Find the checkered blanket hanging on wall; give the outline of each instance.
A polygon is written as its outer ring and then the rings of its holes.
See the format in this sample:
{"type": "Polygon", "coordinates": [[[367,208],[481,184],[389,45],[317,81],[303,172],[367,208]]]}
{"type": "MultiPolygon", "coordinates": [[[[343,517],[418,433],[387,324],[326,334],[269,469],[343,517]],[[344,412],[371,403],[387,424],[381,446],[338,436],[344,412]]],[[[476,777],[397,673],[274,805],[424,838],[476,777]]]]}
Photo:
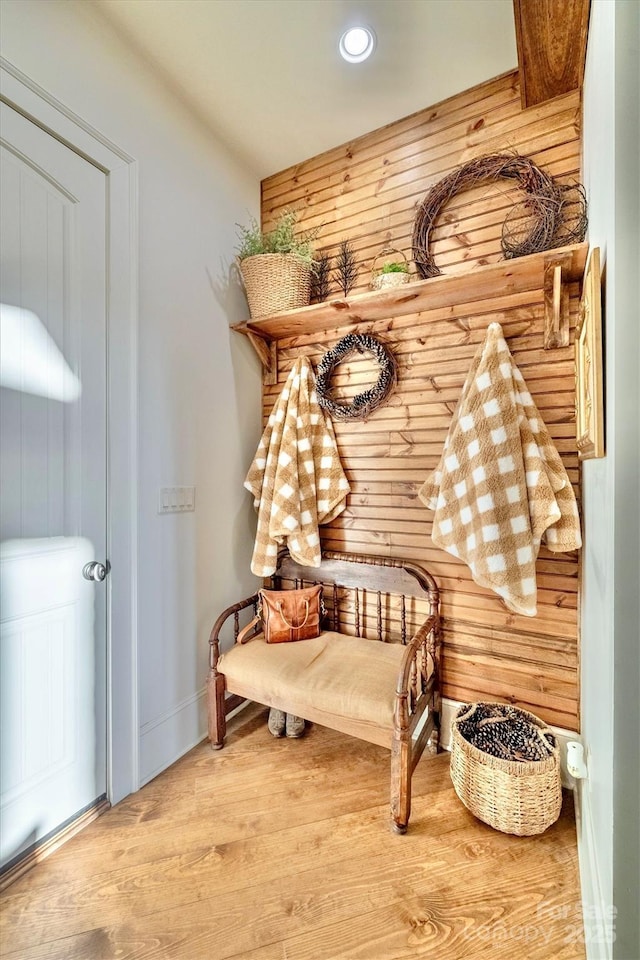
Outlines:
{"type": "Polygon", "coordinates": [[[340,461],[332,422],[319,405],[315,388],[315,380],[310,361],[301,356],[295,363],[280,395],[274,406],[244,484],[253,495],[258,517],[255,545],[251,565],[252,572],[261,577],[268,577],[275,571],[279,546],[286,545],[292,558],[304,566],[319,567],[321,560],[319,525],[329,522],[344,510],[350,488],[340,461]]]}
{"type": "Polygon", "coordinates": [[[469,565],[474,581],[500,595],[509,609],[528,616],[535,616],[537,593],[535,565],[543,536],[550,552],[566,552],[581,547],[580,525],[574,492],[563,463],[506,344],[500,324],[492,323],[471,367],[447,437],[440,464],[419,490],[419,497],[434,513],[432,531],[432,542],[469,565]]]}

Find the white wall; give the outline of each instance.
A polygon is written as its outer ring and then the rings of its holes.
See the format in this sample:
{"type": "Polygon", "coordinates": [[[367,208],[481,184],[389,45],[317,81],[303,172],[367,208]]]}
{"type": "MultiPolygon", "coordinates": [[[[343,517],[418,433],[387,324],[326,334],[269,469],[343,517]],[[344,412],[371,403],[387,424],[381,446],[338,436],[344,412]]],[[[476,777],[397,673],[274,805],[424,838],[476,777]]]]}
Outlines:
{"type": "Polygon", "coordinates": [[[612,382],[615,393],[615,503],[614,560],[615,582],[614,621],[614,741],[613,816],[613,901],[618,911],[613,956],[617,960],[640,956],[640,732],[640,322],[640,4],[635,0],[619,0],[616,4],[615,108],[616,136],[615,183],[616,187],[615,264],[615,340],[612,382]]]}
{"type": "Polygon", "coordinates": [[[253,591],[254,581],[249,572],[253,508],[242,482],[260,433],[260,370],[248,342],[228,330],[229,323],[247,318],[246,300],[237,288],[227,283],[235,242],[235,223],[259,212],[259,180],[233,157],[114,32],[92,5],[68,0],[2,0],[2,55],[139,162],[140,274],[139,319],[139,555],[138,562],[139,769],[142,782],[161,770],[206,733],[203,691],[207,668],[207,640],[212,621],[224,606],[253,591]],[[196,485],[196,511],[192,514],[159,516],[157,510],[159,486],[196,485]]]}
{"type": "Polygon", "coordinates": [[[635,0],[592,0],[584,92],[584,176],[589,199],[589,241],[603,252],[605,295],[606,458],[583,464],[584,527],[581,680],[582,731],[588,758],[588,778],[581,786],[580,852],[583,893],[587,908],[587,931],[610,906],[617,910],[615,943],[610,945],[587,941],[588,957],[640,956],[637,937],[638,831],[638,621],[639,568],[638,417],[639,324],[638,319],[640,246],[638,242],[640,168],[638,130],[638,7],[635,0]]]}
{"type": "MultiPolygon", "coordinates": [[[[581,783],[583,816],[580,826],[590,840],[584,842],[584,850],[593,847],[597,870],[592,877],[599,887],[588,896],[595,903],[612,904],[613,768],[613,604],[614,600],[613,547],[614,515],[607,505],[614,485],[615,432],[611,429],[615,413],[615,393],[609,388],[606,398],[606,458],[584,462],[582,471],[584,536],[581,626],[581,730],[587,753],[589,778],[581,783]]],[[[583,157],[584,176],[589,202],[589,241],[591,246],[599,246],[606,285],[606,322],[611,332],[615,313],[615,288],[612,281],[615,254],[614,233],[615,190],[614,185],[614,73],[611,68],[615,47],[615,12],[613,3],[594,1],[591,12],[589,40],[585,71],[583,157]]],[[[613,353],[607,334],[607,385],[611,384],[613,353]]],[[[588,874],[583,868],[583,893],[588,874]]]]}

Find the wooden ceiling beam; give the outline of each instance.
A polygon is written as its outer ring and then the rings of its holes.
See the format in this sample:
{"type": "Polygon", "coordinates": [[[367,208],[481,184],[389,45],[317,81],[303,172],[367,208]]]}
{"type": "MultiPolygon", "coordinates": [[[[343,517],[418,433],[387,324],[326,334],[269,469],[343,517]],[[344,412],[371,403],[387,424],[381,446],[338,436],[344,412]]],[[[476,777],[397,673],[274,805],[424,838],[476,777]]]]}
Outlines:
{"type": "Polygon", "coordinates": [[[513,0],[521,91],[522,107],[527,108],[580,88],[583,80],[589,18],[590,0],[513,0]]]}

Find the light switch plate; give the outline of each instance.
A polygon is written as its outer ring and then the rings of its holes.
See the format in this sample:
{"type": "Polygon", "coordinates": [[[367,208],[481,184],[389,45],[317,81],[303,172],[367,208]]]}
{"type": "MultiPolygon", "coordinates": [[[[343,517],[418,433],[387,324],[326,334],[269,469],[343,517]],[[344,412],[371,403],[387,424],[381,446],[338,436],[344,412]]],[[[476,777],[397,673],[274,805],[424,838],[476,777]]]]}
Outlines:
{"type": "Polygon", "coordinates": [[[160,488],[159,492],[158,509],[158,513],[172,513],[193,512],[195,509],[195,487],[191,486],[180,486],[178,487],[172,487],[160,488]]]}

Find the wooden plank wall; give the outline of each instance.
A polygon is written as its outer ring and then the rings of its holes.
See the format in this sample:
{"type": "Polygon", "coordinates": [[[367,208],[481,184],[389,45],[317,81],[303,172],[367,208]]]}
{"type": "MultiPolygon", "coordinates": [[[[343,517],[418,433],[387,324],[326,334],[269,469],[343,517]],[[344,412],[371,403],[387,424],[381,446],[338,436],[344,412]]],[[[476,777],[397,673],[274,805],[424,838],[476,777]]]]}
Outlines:
{"type": "MultiPolygon", "coordinates": [[[[360,324],[356,330],[377,335],[396,353],[400,378],[394,395],[363,424],[335,424],[339,447],[352,487],[347,510],[321,532],[326,548],[412,558],[428,567],[442,586],[445,624],[444,695],[457,700],[510,699],[565,729],[579,729],[578,638],[579,557],[541,551],[538,566],[539,607],[535,619],[511,614],[499,598],[473,583],[468,568],[431,544],[431,515],[416,497],[418,488],[437,462],[471,359],[492,319],[501,322],[515,358],[562,455],[575,489],[579,493],[579,468],[575,442],[573,349],[542,350],[544,293],[502,295],[499,289],[491,301],[360,324]]],[[[324,223],[319,244],[331,247],[344,238],[351,239],[361,265],[359,289],[367,289],[371,259],[388,239],[411,256],[411,236],[416,207],[430,186],[456,165],[483,153],[517,149],[558,177],[580,179],[580,104],[577,92],[522,112],[515,71],[263,181],[263,224],[267,228],[282,208],[298,206],[303,226],[324,223]]],[[[500,259],[500,230],[507,209],[521,196],[501,183],[462,195],[445,210],[433,249],[439,266],[447,274],[500,259]]],[[[264,417],[268,415],[295,358],[302,350],[315,362],[353,326],[279,340],[278,384],[264,387],[264,417]]],[[[343,397],[353,396],[378,377],[369,359],[358,359],[342,365],[333,381],[343,397]]],[[[571,289],[572,335],[578,308],[578,288],[571,289]]]]}

